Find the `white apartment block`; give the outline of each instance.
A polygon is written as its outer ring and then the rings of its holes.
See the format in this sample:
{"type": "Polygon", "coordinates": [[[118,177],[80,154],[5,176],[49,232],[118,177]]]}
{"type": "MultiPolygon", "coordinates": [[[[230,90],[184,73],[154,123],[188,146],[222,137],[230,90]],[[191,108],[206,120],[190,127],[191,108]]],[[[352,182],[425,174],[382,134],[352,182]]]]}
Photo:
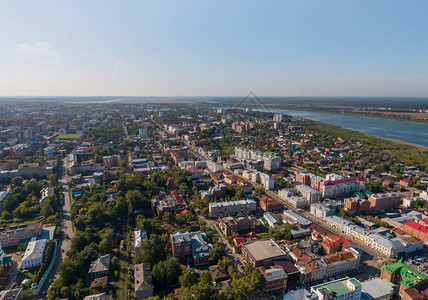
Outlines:
{"type": "Polygon", "coordinates": [[[274,181],[273,177],[269,176],[268,174],[260,173],[260,181],[263,186],[264,186],[265,190],[273,190],[274,188],[274,181]]]}
{"type": "Polygon", "coordinates": [[[288,203],[292,206],[296,208],[302,208],[308,205],[309,204],[307,199],[303,197],[299,197],[294,194],[293,192],[288,189],[283,189],[278,192],[279,199],[280,198],[288,203]]]}
{"type": "Polygon", "coordinates": [[[322,197],[320,192],[304,184],[302,184],[296,186],[296,190],[301,193],[303,197],[304,197],[308,200],[309,204],[316,203],[320,202],[321,198],[322,197]]]}
{"type": "Polygon", "coordinates": [[[280,162],[281,164],[281,159],[280,157],[264,153],[260,151],[253,150],[249,150],[244,148],[239,147],[235,147],[235,157],[241,160],[250,160],[257,161],[262,160],[264,163],[264,169],[268,171],[275,171],[279,170],[280,162]]]}
{"type": "Polygon", "coordinates": [[[316,217],[320,219],[325,221],[326,217],[335,215],[337,210],[341,207],[343,207],[343,203],[339,201],[335,201],[337,202],[332,202],[314,203],[310,205],[310,213],[316,217]]]}
{"type": "Polygon", "coordinates": [[[253,200],[239,200],[237,201],[230,201],[210,203],[209,206],[209,217],[212,218],[234,215],[239,214],[237,213],[249,214],[257,210],[257,203],[253,200]]]}

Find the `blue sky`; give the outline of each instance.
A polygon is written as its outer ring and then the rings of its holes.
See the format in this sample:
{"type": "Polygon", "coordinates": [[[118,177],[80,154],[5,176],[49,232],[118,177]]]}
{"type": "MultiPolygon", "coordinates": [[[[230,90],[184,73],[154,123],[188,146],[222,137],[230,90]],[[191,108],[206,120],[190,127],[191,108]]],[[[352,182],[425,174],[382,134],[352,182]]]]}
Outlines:
{"type": "Polygon", "coordinates": [[[428,96],[428,1],[363,0],[313,1],[308,0],[286,1],[180,1],[118,1],[0,0],[0,95],[14,96],[23,95],[119,95],[146,96],[196,96],[201,95],[224,96],[242,96],[252,91],[261,96],[428,96]]]}

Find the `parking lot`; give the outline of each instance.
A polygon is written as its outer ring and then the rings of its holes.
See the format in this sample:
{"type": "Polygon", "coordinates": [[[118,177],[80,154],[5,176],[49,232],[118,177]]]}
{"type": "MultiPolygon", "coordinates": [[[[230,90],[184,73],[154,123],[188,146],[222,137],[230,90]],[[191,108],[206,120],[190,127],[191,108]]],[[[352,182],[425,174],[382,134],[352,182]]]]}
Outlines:
{"type": "Polygon", "coordinates": [[[410,258],[405,261],[406,264],[421,272],[422,274],[427,275],[428,267],[428,257],[415,255],[414,257],[410,258]]]}

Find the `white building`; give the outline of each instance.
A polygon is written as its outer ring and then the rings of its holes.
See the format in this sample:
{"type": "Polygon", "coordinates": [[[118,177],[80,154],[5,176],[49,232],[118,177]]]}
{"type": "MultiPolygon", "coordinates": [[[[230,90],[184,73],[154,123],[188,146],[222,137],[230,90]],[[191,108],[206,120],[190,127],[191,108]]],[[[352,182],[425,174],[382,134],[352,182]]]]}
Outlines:
{"type": "Polygon", "coordinates": [[[42,264],[47,243],[47,242],[46,238],[41,240],[31,241],[29,242],[23,257],[22,262],[23,268],[26,269],[38,266],[42,264]]]}
{"type": "Polygon", "coordinates": [[[365,180],[362,178],[346,178],[338,180],[327,180],[323,183],[322,188],[322,197],[335,197],[349,194],[364,191],[365,185],[365,180]]]}
{"type": "Polygon", "coordinates": [[[48,196],[53,194],[54,193],[54,189],[50,187],[46,187],[41,190],[41,198],[39,202],[42,203],[46,200],[48,196]]]}
{"type": "Polygon", "coordinates": [[[264,218],[267,222],[270,227],[272,227],[276,225],[281,225],[281,222],[270,212],[265,212],[263,216],[264,218]]]}
{"type": "Polygon", "coordinates": [[[260,151],[253,150],[249,150],[244,148],[239,147],[235,147],[235,157],[240,160],[245,160],[249,161],[250,160],[257,161],[262,160],[264,163],[264,169],[268,171],[275,171],[279,170],[280,162],[281,164],[281,159],[280,157],[264,153],[260,151]]]}
{"type": "Polygon", "coordinates": [[[260,173],[260,180],[262,185],[264,186],[265,190],[273,190],[274,188],[274,181],[273,177],[269,176],[268,174],[260,173]]]}
{"type": "Polygon", "coordinates": [[[316,203],[320,202],[321,198],[321,193],[318,191],[304,184],[302,184],[296,186],[296,190],[301,193],[303,197],[304,197],[308,200],[309,204],[316,203]]]}
{"type": "Polygon", "coordinates": [[[390,238],[373,231],[361,227],[346,219],[336,216],[326,217],[326,223],[333,228],[334,228],[342,233],[362,242],[366,245],[380,253],[388,257],[395,257],[401,253],[411,253],[419,250],[423,248],[423,241],[421,241],[408,235],[403,235],[398,237],[390,238]]]}
{"type": "Polygon", "coordinates": [[[281,114],[275,114],[273,118],[273,121],[278,122],[284,121],[283,120],[283,114],[279,113],[281,114]]]}
{"type": "Polygon", "coordinates": [[[310,213],[316,217],[322,220],[326,220],[326,217],[335,215],[338,210],[343,206],[342,202],[338,201],[336,202],[332,202],[314,203],[310,205],[310,213]]]}
{"type": "Polygon", "coordinates": [[[308,200],[305,198],[296,196],[293,192],[288,189],[283,189],[278,192],[279,199],[280,198],[285,201],[292,206],[296,208],[302,208],[308,205],[308,200]]]}
{"type": "Polygon", "coordinates": [[[215,202],[209,204],[209,217],[212,218],[239,214],[237,213],[249,214],[257,210],[257,203],[253,200],[239,200],[235,201],[215,202]]]}
{"type": "Polygon", "coordinates": [[[135,245],[135,248],[139,248],[142,244],[143,241],[147,239],[147,237],[146,230],[138,230],[134,232],[135,245]]]}

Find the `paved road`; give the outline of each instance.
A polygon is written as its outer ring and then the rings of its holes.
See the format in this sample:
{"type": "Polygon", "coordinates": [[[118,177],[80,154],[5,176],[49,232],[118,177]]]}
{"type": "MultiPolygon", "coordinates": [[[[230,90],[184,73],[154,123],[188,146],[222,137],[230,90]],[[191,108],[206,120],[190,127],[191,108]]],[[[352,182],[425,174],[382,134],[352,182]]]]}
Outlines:
{"type": "MultiPolygon", "coordinates": [[[[125,124],[123,124],[123,128],[125,136],[125,138],[129,140],[130,138],[128,131],[128,130],[125,124]]],[[[128,157],[127,155],[128,161],[128,166],[131,167],[132,167],[132,156],[130,152],[128,152],[128,157]]]]}
{"type": "Polygon", "coordinates": [[[63,195],[64,197],[62,205],[61,232],[59,239],[60,247],[57,252],[57,256],[53,267],[49,275],[49,276],[39,294],[43,298],[43,293],[48,289],[50,285],[50,281],[52,282],[59,277],[58,270],[59,266],[66,257],[66,253],[70,248],[71,244],[71,240],[74,236],[74,231],[72,226],[72,222],[70,213],[71,207],[71,201],[68,187],[67,183],[70,179],[65,173],[66,165],[66,161],[64,158],[63,165],[63,173],[59,182],[62,186],[63,195]],[[70,238],[66,238],[67,235],[70,238]]]}

